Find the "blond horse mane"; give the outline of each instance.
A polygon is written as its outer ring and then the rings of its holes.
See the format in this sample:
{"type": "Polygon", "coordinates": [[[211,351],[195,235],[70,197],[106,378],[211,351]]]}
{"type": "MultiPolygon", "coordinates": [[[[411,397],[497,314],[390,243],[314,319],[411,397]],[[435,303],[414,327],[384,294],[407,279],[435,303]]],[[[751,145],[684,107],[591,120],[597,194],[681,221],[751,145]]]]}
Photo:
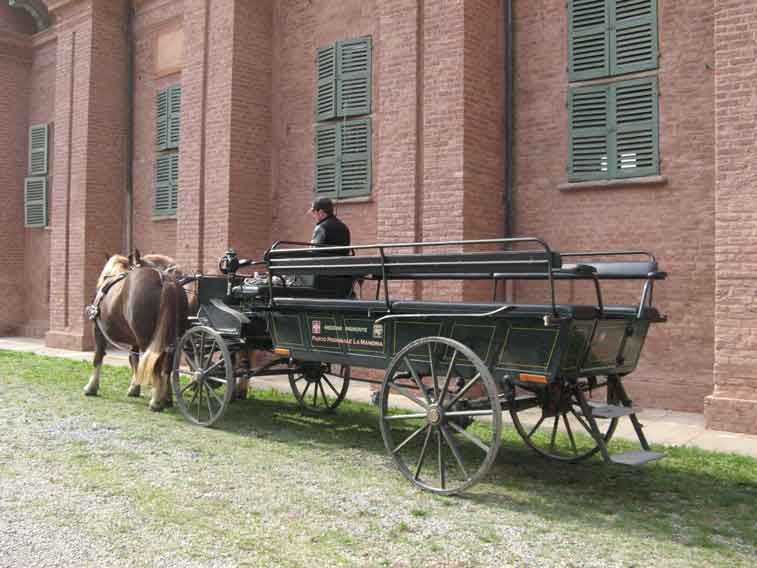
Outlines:
{"type": "Polygon", "coordinates": [[[106,279],[110,277],[129,270],[129,263],[128,258],[122,255],[117,255],[117,254],[110,257],[102,270],[97,282],[97,287],[99,288],[104,284],[106,279]]]}

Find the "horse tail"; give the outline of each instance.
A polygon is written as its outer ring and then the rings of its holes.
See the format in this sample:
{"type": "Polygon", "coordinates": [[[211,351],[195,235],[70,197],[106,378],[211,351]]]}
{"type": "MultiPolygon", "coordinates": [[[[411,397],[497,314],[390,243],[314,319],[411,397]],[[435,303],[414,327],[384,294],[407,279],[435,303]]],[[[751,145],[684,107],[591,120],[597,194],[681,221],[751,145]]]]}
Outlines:
{"type": "Polygon", "coordinates": [[[186,318],[186,306],[181,301],[181,294],[182,290],[172,278],[165,278],[162,286],[159,311],[154,332],[147,348],[141,355],[137,372],[140,384],[150,383],[157,386],[164,377],[162,373],[164,359],[171,355],[165,351],[174,345],[178,335],[182,330],[181,322],[186,318]]]}

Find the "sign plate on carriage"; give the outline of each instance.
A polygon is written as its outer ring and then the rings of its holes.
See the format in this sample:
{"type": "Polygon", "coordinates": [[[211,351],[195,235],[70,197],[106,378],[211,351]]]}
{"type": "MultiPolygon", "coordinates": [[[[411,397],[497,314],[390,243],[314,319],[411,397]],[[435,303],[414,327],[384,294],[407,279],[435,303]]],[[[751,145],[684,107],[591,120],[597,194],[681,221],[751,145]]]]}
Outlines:
{"type": "Polygon", "coordinates": [[[312,349],[336,350],[345,350],[349,352],[371,354],[381,354],[385,353],[384,330],[382,324],[376,324],[370,319],[356,319],[346,318],[342,321],[332,318],[319,317],[311,319],[309,327],[312,349]]]}

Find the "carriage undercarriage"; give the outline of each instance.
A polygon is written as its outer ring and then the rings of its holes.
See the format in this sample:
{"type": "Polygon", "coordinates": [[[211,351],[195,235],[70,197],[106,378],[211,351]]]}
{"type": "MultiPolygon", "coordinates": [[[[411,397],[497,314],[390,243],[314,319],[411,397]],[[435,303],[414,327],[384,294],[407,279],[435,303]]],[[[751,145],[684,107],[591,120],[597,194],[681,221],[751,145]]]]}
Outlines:
{"type": "Polygon", "coordinates": [[[172,379],[178,407],[188,420],[207,427],[220,421],[240,381],[284,374],[304,412],[333,412],[347,395],[351,381],[375,382],[381,434],[387,451],[403,475],[422,489],[442,494],[459,493],[486,476],[494,462],[502,440],[503,413],[507,413],[517,433],[535,452],[556,461],[579,462],[598,454],[604,461],[636,465],[663,456],[651,451],[621,380],[635,369],[650,323],[665,321],[651,305],[652,281],[666,277],[653,260],[566,265],[562,259],[572,256],[553,252],[538,239],[500,239],[448,245],[537,243],[544,250],[521,252],[501,249],[492,253],[467,252],[426,255],[387,255],[385,250],[399,245],[375,245],[379,256],[362,256],[361,247],[350,247],[358,256],[312,256],[312,250],[274,245],[261,263],[268,271],[268,282],[254,284],[237,274],[236,258],[224,257],[227,276],[200,278],[200,311],[176,349],[172,379]],[[540,305],[390,301],[388,282],[394,279],[490,279],[495,282],[507,279],[544,279],[550,284],[551,303],[540,305]],[[276,275],[317,274],[377,281],[375,300],[314,297],[312,291],[274,285],[276,275]],[[644,287],[639,305],[604,307],[599,282],[602,278],[643,279],[644,287]],[[595,286],[597,302],[589,307],[556,304],[553,284],[560,279],[587,279],[595,286]],[[641,450],[614,456],[606,448],[622,417],[629,417],[639,438],[641,450]],[[350,374],[357,369],[383,369],[383,382],[350,374]],[[266,363],[250,365],[250,351],[269,353],[266,363]]]}

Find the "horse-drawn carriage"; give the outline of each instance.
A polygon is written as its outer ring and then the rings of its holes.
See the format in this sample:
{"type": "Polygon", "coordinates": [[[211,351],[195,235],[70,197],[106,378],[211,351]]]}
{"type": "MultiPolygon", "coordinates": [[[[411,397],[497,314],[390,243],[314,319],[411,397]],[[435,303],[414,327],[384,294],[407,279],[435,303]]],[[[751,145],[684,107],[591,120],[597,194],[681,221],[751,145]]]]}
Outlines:
{"type": "Polygon", "coordinates": [[[403,474],[422,489],[444,494],[459,492],[481,479],[489,470],[500,447],[503,411],[508,411],[514,426],[527,445],[548,458],[575,463],[598,453],[608,462],[639,464],[662,456],[650,450],[621,380],[636,368],[650,323],[666,321],[652,305],[654,280],[665,279],[653,256],[643,252],[557,253],[536,237],[487,240],[316,248],[300,243],[277,242],[259,262],[241,261],[230,251],[219,262],[224,276],[203,276],[198,279],[199,311],[179,341],[173,360],[172,385],[179,409],[192,422],[209,427],[222,417],[238,381],[286,372],[293,392],[305,411],[332,411],[343,401],[351,381],[370,379],[351,376],[353,368],[386,370],[377,395],[380,428],[387,451],[403,474]],[[455,291],[491,282],[492,302],[393,301],[395,281],[409,281],[399,286],[431,288],[443,281],[461,281],[455,291]],[[503,281],[540,280],[547,300],[538,304],[501,302],[503,281]],[[347,282],[369,282],[376,290],[369,300],[315,287],[291,285],[304,276],[347,282]],[[606,448],[621,416],[632,419],[642,450],[611,456],[606,448]],[[642,283],[639,300],[630,305],[605,305],[602,287],[608,280],[636,280],[642,283]],[[588,282],[592,300],[589,304],[558,303],[556,288],[562,282],[588,282]],[[266,363],[253,368],[248,353],[263,351],[273,354],[266,363]],[[264,276],[244,276],[237,272],[247,266],[266,270],[264,276]]]}

